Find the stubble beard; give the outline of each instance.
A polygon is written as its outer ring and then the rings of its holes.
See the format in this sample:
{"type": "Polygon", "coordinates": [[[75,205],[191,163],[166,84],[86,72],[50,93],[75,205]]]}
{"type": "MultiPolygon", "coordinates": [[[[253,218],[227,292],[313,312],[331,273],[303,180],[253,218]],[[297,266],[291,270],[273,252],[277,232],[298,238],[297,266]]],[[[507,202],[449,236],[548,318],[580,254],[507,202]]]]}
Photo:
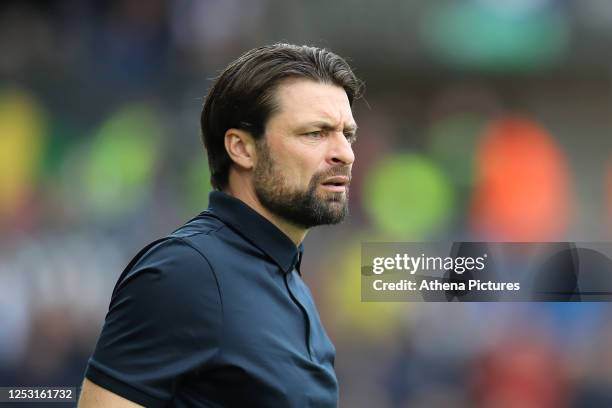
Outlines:
{"type": "Polygon", "coordinates": [[[314,174],[308,186],[304,191],[288,186],[281,170],[276,165],[271,156],[265,142],[260,142],[257,148],[259,160],[254,170],[254,185],[255,193],[262,205],[274,214],[296,225],[307,229],[315,226],[341,223],[348,213],[348,185],[344,192],[324,192],[318,194],[317,189],[325,179],[334,176],[341,175],[350,177],[350,170],[345,166],[333,168],[326,172],[314,174]]]}

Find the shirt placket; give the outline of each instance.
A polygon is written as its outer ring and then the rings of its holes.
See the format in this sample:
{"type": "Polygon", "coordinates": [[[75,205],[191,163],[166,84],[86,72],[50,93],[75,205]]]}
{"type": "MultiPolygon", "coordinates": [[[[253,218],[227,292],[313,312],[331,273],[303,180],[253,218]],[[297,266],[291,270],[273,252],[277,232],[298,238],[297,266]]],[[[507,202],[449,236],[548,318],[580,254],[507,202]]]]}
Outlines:
{"type": "Polygon", "coordinates": [[[313,324],[314,320],[312,315],[311,317],[312,303],[309,295],[306,290],[305,285],[295,268],[293,268],[290,273],[285,274],[285,281],[290,295],[295,304],[301,309],[305,320],[306,334],[306,347],[308,351],[310,360],[315,360],[315,354],[313,349],[312,332],[314,327],[313,324]]]}

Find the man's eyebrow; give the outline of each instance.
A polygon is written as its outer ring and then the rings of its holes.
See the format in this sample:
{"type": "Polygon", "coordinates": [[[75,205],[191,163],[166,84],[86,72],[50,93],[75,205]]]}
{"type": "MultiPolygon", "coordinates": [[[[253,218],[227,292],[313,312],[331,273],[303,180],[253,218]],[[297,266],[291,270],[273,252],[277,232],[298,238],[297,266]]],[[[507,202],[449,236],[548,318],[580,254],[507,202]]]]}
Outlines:
{"type": "MultiPolygon", "coordinates": [[[[328,122],[322,121],[315,121],[317,122],[312,122],[305,125],[304,127],[316,127],[320,128],[324,130],[334,130],[337,128],[328,122]]],[[[344,132],[353,132],[353,133],[357,131],[358,127],[355,123],[350,123],[352,124],[348,124],[344,129],[344,132]]]]}

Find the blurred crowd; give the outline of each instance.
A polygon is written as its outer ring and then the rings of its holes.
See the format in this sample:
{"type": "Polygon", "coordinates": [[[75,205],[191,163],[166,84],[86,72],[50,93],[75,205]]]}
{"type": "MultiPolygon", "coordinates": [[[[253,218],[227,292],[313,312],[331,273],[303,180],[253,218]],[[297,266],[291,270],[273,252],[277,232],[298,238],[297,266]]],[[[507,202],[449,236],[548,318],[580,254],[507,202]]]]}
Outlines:
{"type": "Polygon", "coordinates": [[[364,1],[312,2],[265,0],[184,0],[5,1],[0,7],[0,386],[78,386],[102,325],[115,280],[133,255],[148,242],[165,235],[207,207],[207,194],[211,190],[205,153],[199,138],[199,113],[211,79],[243,51],[266,43],[284,41],[325,46],[347,58],[366,85],[366,97],[355,104],[353,113],[360,127],[351,190],[351,215],[342,226],[315,228],[306,238],[303,271],[336,348],[342,407],[612,407],[612,309],[607,303],[501,303],[497,304],[365,303],[360,300],[360,242],[483,240],[508,241],[603,241],[612,239],[612,62],[606,57],[612,44],[612,3],[607,0],[541,0],[379,1],[376,6],[364,1]]]}

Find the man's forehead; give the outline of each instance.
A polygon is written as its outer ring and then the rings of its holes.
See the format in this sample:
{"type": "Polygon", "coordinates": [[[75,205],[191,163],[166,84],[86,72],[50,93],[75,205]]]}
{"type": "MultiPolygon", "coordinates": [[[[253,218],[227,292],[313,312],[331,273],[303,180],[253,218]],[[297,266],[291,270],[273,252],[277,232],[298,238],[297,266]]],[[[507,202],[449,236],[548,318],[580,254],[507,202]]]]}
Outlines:
{"type": "Polygon", "coordinates": [[[279,84],[275,94],[278,111],[278,113],[290,118],[301,122],[316,121],[334,122],[338,126],[340,121],[345,125],[355,126],[348,97],[344,89],[338,85],[320,82],[308,79],[299,78],[286,80],[279,84]]]}

